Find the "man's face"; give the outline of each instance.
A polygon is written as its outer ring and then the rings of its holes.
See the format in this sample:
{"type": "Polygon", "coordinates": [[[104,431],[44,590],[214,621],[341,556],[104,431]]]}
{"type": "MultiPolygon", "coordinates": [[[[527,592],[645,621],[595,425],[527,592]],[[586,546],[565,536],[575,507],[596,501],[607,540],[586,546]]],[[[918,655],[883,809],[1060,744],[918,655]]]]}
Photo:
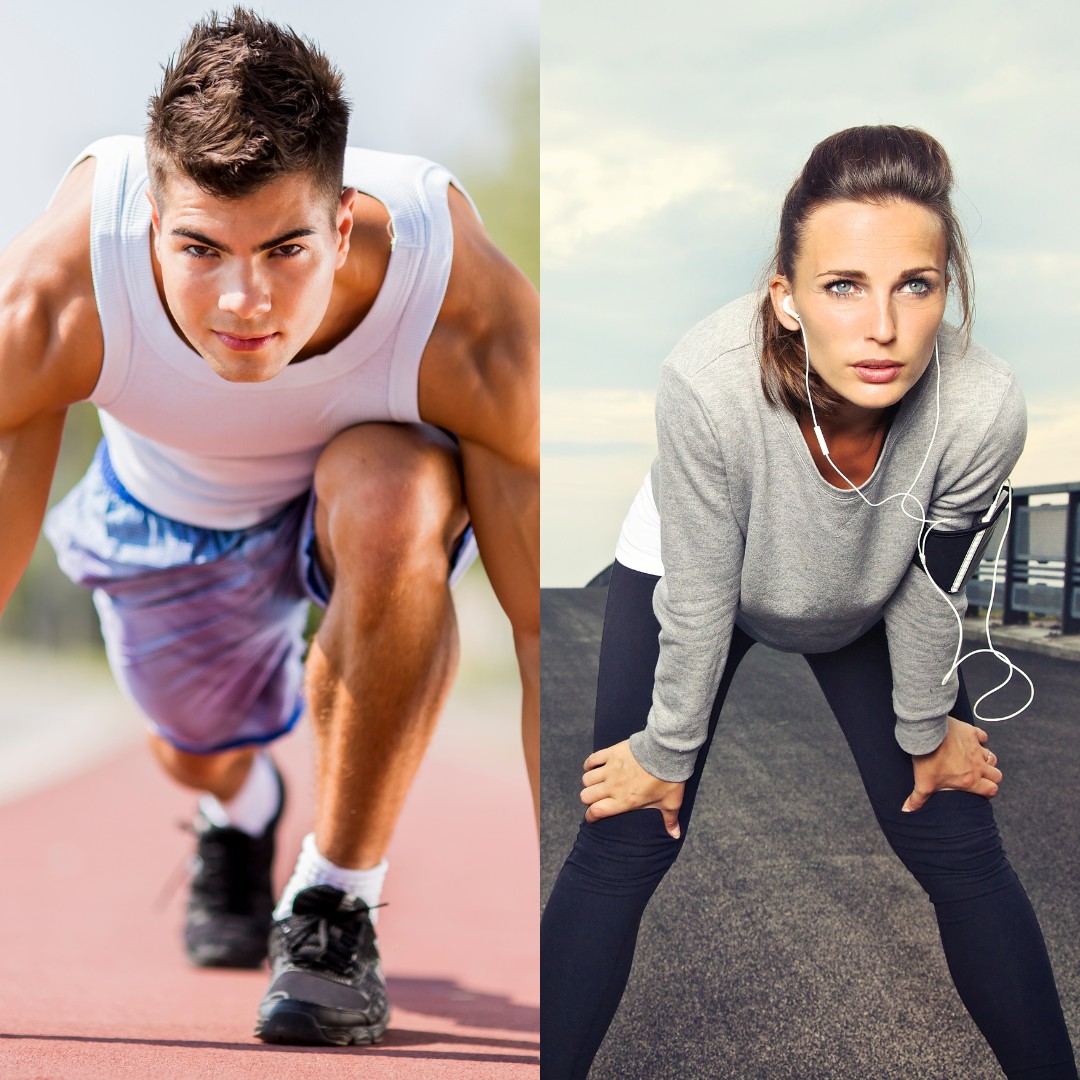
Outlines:
{"type": "Polygon", "coordinates": [[[297,173],[274,180],[252,194],[238,199],[222,199],[204,192],[191,179],[174,173],[167,180],[160,209],[150,195],[154,228],[153,241],[168,310],[178,330],[219,376],[230,382],[264,382],[282,371],[315,334],[329,306],[336,271],[343,265],[348,252],[354,191],[346,189],[331,224],[325,193],[317,191],[308,173],[297,173]]]}

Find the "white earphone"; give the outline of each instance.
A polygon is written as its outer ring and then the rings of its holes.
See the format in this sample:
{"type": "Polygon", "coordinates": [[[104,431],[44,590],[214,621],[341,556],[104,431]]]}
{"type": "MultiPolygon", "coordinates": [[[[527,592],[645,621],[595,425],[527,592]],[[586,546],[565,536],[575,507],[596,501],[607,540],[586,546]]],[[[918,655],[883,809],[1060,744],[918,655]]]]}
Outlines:
{"type": "Polygon", "coordinates": [[[814,433],[823,454],[831,466],[869,507],[879,507],[894,499],[900,498],[900,507],[905,516],[927,528],[920,535],[918,546],[920,562],[931,583],[952,612],[957,622],[958,640],[953,662],[942,680],[943,686],[963,662],[978,654],[989,653],[1006,665],[1008,672],[1001,683],[982,694],[972,706],[972,715],[981,722],[995,722],[1010,719],[1025,711],[1033,701],[1035,692],[1032,680],[1024,671],[993,645],[990,634],[990,617],[993,606],[1001,555],[1011,522],[1011,486],[1009,490],[1006,523],[996,553],[990,596],[985,623],[987,647],[972,651],[961,657],[963,642],[963,624],[960,616],[949,597],[933,578],[926,565],[925,544],[930,532],[945,522],[928,520],[924,507],[912,492],[927,463],[938,430],[940,419],[940,362],[936,337],[933,352],[935,367],[935,421],[932,436],[921,464],[907,491],[890,495],[878,502],[872,502],[840,469],[833,460],[817,419],[811,394],[809,350],[805,330],[789,296],[785,296],[780,307],[798,322],[804,346],[806,391],[814,433]],[[984,717],[979,715],[979,705],[1010,682],[1014,673],[1018,674],[1028,683],[1029,698],[1020,708],[1003,717],[984,717]],[[919,514],[910,513],[906,504],[909,499],[918,507],[919,514]]]}

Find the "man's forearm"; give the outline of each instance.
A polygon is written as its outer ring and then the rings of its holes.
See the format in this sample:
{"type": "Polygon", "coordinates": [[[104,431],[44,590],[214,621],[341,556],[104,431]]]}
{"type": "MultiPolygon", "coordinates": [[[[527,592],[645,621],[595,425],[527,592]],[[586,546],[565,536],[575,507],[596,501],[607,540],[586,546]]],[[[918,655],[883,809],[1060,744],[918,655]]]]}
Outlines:
{"type": "Polygon", "coordinates": [[[59,449],[65,414],[61,411],[31,421],[12,431],[0,435],[0,614],[4,610],[29,561],[41,527],[59,449]]]}

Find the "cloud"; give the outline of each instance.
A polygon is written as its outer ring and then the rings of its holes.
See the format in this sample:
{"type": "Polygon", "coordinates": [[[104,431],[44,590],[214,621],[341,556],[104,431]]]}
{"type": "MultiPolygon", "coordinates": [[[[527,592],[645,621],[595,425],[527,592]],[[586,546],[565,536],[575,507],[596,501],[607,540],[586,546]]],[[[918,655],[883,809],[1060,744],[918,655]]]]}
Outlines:
{"type": "Polygon", "coordinates": [[[541,520],[541,581],[545,587],[582,586],[612,560],[619,528],[656,452],[653,392],[644,390],[587,388],[582,390],[553,390],[541,392],[542,423],[541,520]]]}
{"type": "Polygon", "coordinates": [[[541,204],[542,262],[549,266],[570,262],[597,239],[611,233],[636,228],[674,205],[705,193],[712,199],[722,194],[729,209],[735,202],[748,211],[767,201],[765,195],[747,183],[736,181],[729,148],[714,139],[676,139],[634,127],[585,128],[574,114],[559,111],[545,117],[541,166],[542,199],[541,204]]]}
{"type": "Polygon", "coordinates": [[[640,447],[632,450],[616,449],[595,454],[577,453],[562,457],[544,456],[541,477],[541,583],[543,587],[581,587],[612,561],[620,526],[651,464],[651,448],[640,447]]]}
{"type": "Polygon", "coordinates": [[[1051,99],[1051,95],[1062,95],[1071,89],[1075,95],[1075,75],[1072,71],[1057,69],[1052,65],[1048,72],[1044,56],[1033,57],[995,64],[991,74],[973,73],[972,80],[956,98],[957,105],[974,107],[1003,106],[1012,111],[1030,102],[1043,103],[1051,99]]]}
{"type": "Polygon", "coordinates": [[[1080,426],[1076,423],[1080,412],[1080,401],[1073,399],[1062,401],[1029,403],[1029,431],[1025,450],[1013,474],[1013,481],[1020,486],[1075,482],[1080,481],[1080,426]]]}
{"type": "Polygon", "coordinates": [[[1012,282],[1022,281],[1026,288],[1037,288],[1048,287],[1060,281],[1073,282],[1080,276],[1080,254],[1070,248],[1034,250],[1016,249],[985,248],[979,251],[977,271],[980,280],[991,279],[1012,282]]]}
{"type": "Polygon", "coordinates": [[[544,391],[541,395],[542,439],[545,444],[568,444],[598,446],[635,444],[655,447],[654,396],[650,390],[598,389],[544,391]]]}

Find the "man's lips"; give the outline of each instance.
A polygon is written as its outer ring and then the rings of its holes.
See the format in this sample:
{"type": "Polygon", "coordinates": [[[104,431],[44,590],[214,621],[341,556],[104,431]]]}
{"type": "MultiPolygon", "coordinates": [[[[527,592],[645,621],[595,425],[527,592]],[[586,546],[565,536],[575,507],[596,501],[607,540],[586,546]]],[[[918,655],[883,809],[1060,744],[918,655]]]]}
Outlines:
{"type": "Polygon", "coordinates": [[[256,351],[266,346],[277,336],[276,332],[261,336],[238,336],[219,331],[213,331],[216,337],[228,348],[234,351],[256,351]]]}
{"type": "Polygon", "coordinates": [[[867,359],[857,362],[851,366],[862,381],[875,384],[887,383],[893,380],[903,368],[902,364],[896,361],[867,359]]]}

